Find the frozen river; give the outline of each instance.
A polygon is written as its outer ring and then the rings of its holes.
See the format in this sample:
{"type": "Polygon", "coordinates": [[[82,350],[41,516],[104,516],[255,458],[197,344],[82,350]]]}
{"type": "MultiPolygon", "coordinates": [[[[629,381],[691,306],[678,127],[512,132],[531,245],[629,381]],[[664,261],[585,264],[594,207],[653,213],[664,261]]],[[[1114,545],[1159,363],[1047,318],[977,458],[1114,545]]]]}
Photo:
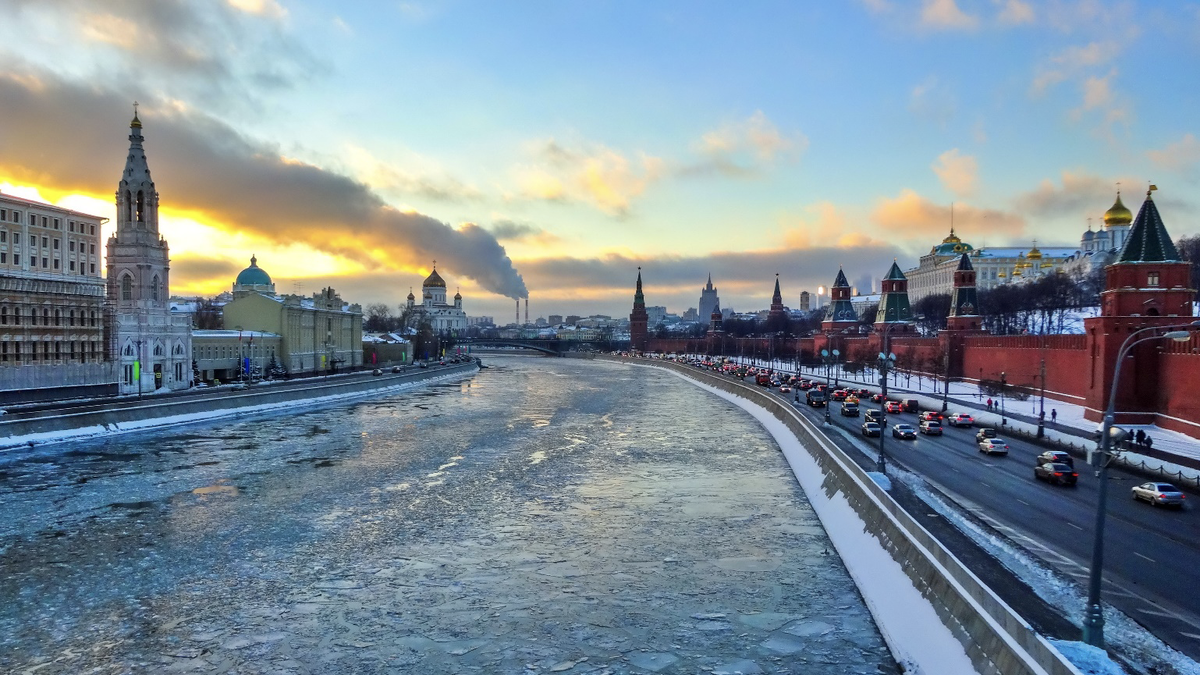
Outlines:
{"type": "Polygon", "coordinates": [[[813,674],[894,673],[897,669],[870,615],[773,439],[745,412],[664,372],[609,363],[529,357],[496,357],[476,376],[382,399],[0,454],[0,672],[69,673],[798,673],[813,674]]]}

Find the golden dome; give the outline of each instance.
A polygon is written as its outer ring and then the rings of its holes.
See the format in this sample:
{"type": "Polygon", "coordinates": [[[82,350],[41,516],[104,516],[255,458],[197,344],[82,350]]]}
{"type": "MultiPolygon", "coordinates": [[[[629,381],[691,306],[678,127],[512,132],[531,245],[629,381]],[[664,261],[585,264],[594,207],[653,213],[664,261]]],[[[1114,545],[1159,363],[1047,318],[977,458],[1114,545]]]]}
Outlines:
{"type": "Polygon", "coordinates": [[[1129,209],[1122,203],[1119,191],[1114,204],[1104,215],[1103,220],[1105,228],[1109,228],[1115,226],[1123,226],[1130,225],[1133,219],[1133,215],[1129,209]]]}
{"type": "Polygon", "coordinates": [[[957,237],[952,227],[949,234],[945,239],[944,237],[943,243],[961,243],[961,239],[957,237]]]}
{"type": "Polygon", "coordinates": [[[1023,274],[1022,269],[1023,265],[1019,264],[1014,267],[1012,274],[1013,277],[1022,276],[1023,274]]]}
{"type": "Polygon", "coordinates": [[[1050,262],[1046,262],[1041,264],[1041,268],[1044,269],[1050,268],[1054,267],[1054,264],[1050,262]]]}
{"type": "Polygon", "coordinates": [[[1028,253],[1026,257],[1033,260],[1042,259],[1043,255],[1039,249],[1038,249],[1035,241],[1032,249],[1028,253]]]}
{"type": "Polygon", "coordinates": [[[1007,278],[1007,274],[1004,270],[1000,270],[998,274],[999,279],[1000,278],[1007,278]]]}

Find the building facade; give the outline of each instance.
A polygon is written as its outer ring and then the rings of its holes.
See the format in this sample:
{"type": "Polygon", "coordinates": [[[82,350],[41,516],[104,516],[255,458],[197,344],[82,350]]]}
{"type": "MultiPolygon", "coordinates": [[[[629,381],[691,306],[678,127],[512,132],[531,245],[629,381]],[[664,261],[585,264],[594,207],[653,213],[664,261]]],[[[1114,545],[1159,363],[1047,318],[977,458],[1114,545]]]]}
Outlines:
{"type": "Polygon", "coordinates": [[[414,326],[427,321],[435,332],[464,332],[468,324],[466,314],[462,307],[462,295],[456,292],[452,305],[446,302],[446,283],[438,273],[434,262],[433,270],[423,283],[422,303],[418,305],[412,292],[408,293],[406,306],[410,314],[410,320],[414,326]]]}
{"type": "Polygon", "coordinates": [[[194,330],[192,334],[193,357],[199,380],[204,382],[223,383],[252,378],[256,380],[269,375],[272,361],[279,365],[278,355],[282,353],[282,335],[253,331],[221,330],[194,330]]]}
{"type": "Polygon", "coordinates": [[[166,388],[174,391],[192,386],[191,314],[171,313],[169,298],[169,248],[158,227],[159,195],[152,180],[143,146],[142,125],[135,113],[130,126],[130,145],[124,170],[116,192],[117,228],[106,244],[107,294],[113,312],[112,345],[119,368],[120,390],[122,394],[143,394],[166,388]]]}
{"type": "MultiPolygon", "coordinates": [[[[345,303],[333,289],[327,287],[309,297],[274,294],[274,285],[268,273],[257,265],[257,259],[252,257],[251,266],[240,272],[233,286],[234,299],[222,306],[223,324],[226,331],[266,333],[279,336],[278,352],[273,355],[288,375],[301,376],[329,374],[363,366],[362,314],[361,305],[345,303]]],[[[269,360],[272,355],[264,353],[260,356],[269,360]]]]}
{"type": "Polygon", "coordinates": [[[970,255],[977,277],[978,288],[989,289],[1004,284],[1035,280],[1046,275],[1058,273],[1077,253],[1076,249],[1060,247],[1039,249],[1035,240],[1030,248],[1016,247],[990,247],[978,249],[960,239],[953,230],[942,242],[920,258],[918,267],[907,271],[904,275],[908,278],[910,301],[915,302],[928,295],[953,293],[954,277],[962,253],[970,255]]]}
{"type": "Polygon", "coordinates": [[[114,394],[116,377],[106,346],[105,283],[99,272],[100,262],[101,226],[106,219],[0,193],[0,403],[114,394]]]}

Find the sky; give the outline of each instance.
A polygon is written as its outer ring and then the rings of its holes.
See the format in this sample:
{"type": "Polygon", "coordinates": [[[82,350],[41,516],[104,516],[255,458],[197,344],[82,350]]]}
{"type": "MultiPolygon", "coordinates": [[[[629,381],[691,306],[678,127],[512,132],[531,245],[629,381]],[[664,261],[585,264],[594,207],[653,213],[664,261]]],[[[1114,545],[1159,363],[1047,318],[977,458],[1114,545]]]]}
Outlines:
{"type": "Polygon", "coordinates": [[[0,191],[111,218],[136,100],[148,159],[160,196],[161,230],[172,248],[172,295],[210,296],[227,289],[253,253],[281,292],[311,293],[331,285],[350,303],[401,305],[435,264],[470,316],[513,317],[514,298],[529,296],[529,314],[628,315],[640,266],[648,302],[678,313],[695,306],[710,272],[724,307],[746,312],[766,308],[778,273],[786,305],[832,282],[840,266],[861,293],[876,287],[894,259],[906,270],[950,231],[952,204],[955,231],[973,246],[1076,246],[1090,219],[1096,228],[1119,188],[1135,213],[1149,184],[1172,236],[1200,234],[1200,3],[1069,0],[863,0],[843,2],[563,1],[105,0],[0,0],[0,191]]]}

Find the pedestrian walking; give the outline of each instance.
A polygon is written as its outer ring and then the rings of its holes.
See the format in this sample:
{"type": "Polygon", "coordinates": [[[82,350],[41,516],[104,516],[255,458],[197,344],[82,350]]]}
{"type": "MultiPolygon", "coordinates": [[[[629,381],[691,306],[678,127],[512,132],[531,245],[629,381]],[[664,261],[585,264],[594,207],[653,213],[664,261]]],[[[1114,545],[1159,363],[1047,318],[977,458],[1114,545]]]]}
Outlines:
{"type": "Polygon", "coordinates": [[[1144,430],[1138,429],[1135,435],[1136,445],[1144,445],[1146,436],[1144,430]]]}
{"type": "Polygon", "coordinates": [[[1152,441],[1149,435],[1147,434],[1144,439],[1145,446],[1147,450],[1153,449],[1152,448],[1152,441]]]}
{"type": "Polygon", "coordinates": [[[1056,422],[1057,414],[1056,409],[1052,409],[1051,411],[1051,415],[1052,423],[1056,422]]]}
{"type": "Polygon", "coordinates": [[[987,401],[987,410],[991,410],[992,409],[993,403],[992,399],[989,397],[987,401]]]}

